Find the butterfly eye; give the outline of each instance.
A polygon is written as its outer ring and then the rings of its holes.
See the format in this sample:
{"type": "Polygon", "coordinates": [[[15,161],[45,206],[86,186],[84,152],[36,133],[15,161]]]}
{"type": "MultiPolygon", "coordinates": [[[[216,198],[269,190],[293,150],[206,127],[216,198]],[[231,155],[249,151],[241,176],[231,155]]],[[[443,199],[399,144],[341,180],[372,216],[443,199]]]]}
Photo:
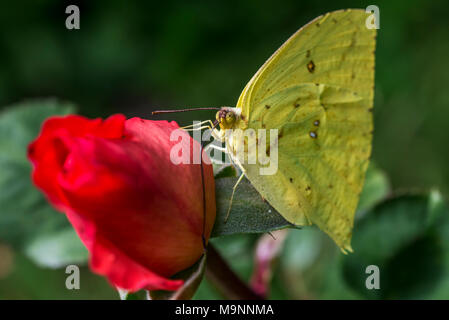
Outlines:
{"type": "Polygon", "coordinates": [[[226,122],[229,123],[233,123],[235,119],[235,117],[234,113],[230,112],[226,114],[226,122]]]}

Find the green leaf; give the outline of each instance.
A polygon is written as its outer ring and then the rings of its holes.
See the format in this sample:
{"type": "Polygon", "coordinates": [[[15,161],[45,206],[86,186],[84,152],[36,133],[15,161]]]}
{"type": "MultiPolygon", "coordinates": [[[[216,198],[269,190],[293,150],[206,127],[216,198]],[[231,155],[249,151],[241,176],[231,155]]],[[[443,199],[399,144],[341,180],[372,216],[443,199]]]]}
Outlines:
{"type": "Polygon", "coordinates": [[[87,262],[88,254],[87,250],[72,227],[69,227],[65,229],[51,233],[46,233],[38,235],[34,240],[27,243],[25,247],[25,254],[36,263],[41,266],[48,267],[57,268],[66,266],[70,264],[83,264],[86,260],[87,262]]]}
{"type": "Polygon", "coordinates": [[[185,281],[182,287],[176,291],[148,291],[149,299],[154,300],[186,300],[191,299],[194,295],[200,284],[203,278],[206,262],[206,253],[192,267],[182,271],[173,277],[173,279],[181,279],[185,281]]]}
{"type": "Polygon", "coordinates": [[[237,171],[234,166],[230,165],[214,165],[214,175],[215,179],[218,179],[228,177],[233,177],[237,176],[237,171]]]}
{"type": "MultiPolygon", "coordinates": [[[[354,253],[345,257],[343,265],[343,276],[348,285],[362,295],[368,298],[400,299],[409,298],[417,299],[425,298],[440,286],[449,275],[449,261],[447,253],[449,249],[448,235],[449,211],[442,198],[433,192],[429,194],[403,195],[387,200],[375,207],[356,223],[352,241],[354,253]],[[380,290],[368,290],[365,285],[365,281],[368,276],[364,271],[368,265],[377,265],[380,270],[380,290]]],[[[446,298],[449,298],[449,290],[447,290],[446,298]]]]}
{"type": "Polygon", "coordinates": [[[80,240],[66,232],[71,226],[64,215],[55,211],[48,203],[43,196],[31,182],[31,165],[27,159],[27,145],[38,136],[43,121],[50,116],[59,115],[64,115],[75,112],[74,105],[66,103],[61,103],[54,99],[45,99],[25,102],[8,107],[0,115],[0,239],[19,249],[23,249],[40,264],[50,263],[49,266],[54,267],[64,261],[68,263],[85,261],[85,256],[81,260],[80,240]],[[64,240],[59,245],[54,257],[50,258],[52,252],[48,251],[42,259],[36,257],[38,243],[48,246],[51,237],[61,240],[61,236],[64,240]],[[69,241],[70,237],[74,242],[69,241]]]}
{"type": "Polygon", "coordinates": [[[211,237],[217,237],[227,235],[242,233],[262,233],[294,226],[286,220],[265,201],[245,177],[240,183],[235,192],[228,220],[225,222],[228,209],[233,188],[238,179],[236,176],[227,178],[215,179],[216,189],[217,215],[211,237]]]}

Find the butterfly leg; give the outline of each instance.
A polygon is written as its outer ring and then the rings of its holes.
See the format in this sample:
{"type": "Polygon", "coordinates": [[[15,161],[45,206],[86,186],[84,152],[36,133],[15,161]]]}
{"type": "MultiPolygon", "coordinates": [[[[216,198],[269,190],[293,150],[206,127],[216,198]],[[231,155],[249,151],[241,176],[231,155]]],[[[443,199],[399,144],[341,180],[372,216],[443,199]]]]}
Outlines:
{"type": "Polygon", "coordinates": [[[180,128],[183,129],[186,131],[192,131],[206,129],[212,129],[214,126],[213,122],[209,119],[209,120],[202,121],[194,124],[182,127],[180,128]],[[208,125],[205,125],[206,124],[208,125]]]}
{"type": "Polygon", "coordinates": [[[220,146],[215,145],[212,143],[211,143],[207,145],[204,150],[212,149],[224,152],[227,152],[227,149],[223,147],[218,147],[220,146]]]}
{"type": "Polygon", "coordinates": [[[242,173],[233,187],[232,193],[231,196],[229,203],[228,210],[225,219],[225,221],[226,223],[229,217],[232,205],[234,194],[236,190],[239,183],[241,182],[245,175],[246,174],[242,172],[242,173]]]}
{"type": "Polygon", "coordinates": [[[234,194],[238,186],[238,185],[243,179],[246,173],[246,171],[241,164],[237,158],[231,157],[233,162],[238,166],[241,171],[242,172],[237,181],[233,187],[232,193],[231,196],[229,203],[228,210],[225,218],[225,222],[228,220],[230,213],[232,205],[234,194]]]}
{"type": "Polygon", "coordinates": [[[210,129],[210,126],[203,126],[199,127],[189,128],[187,129],[183,128],[183,130],[188,131],[193,131],[205,129],[210,129]]]}
{"type": "Polygon", "coordinates": [[[213,125],[212,121],[209,119],[210,120],[205,120],[197,123],[191,124],[193,125],[189,125],[182,127],[180,128],[182,129],[186,129],[194,127],[201,126],[207,123],[213,125]]]}
{"type": "Polygon", "coordinates": [[[211,149],[226,153],[226,148],[217,146],[212,143],[214,142],[210,143],[204,148],[204,152],[209,155],[209,157],[212,163],[217,164],[224,164],[225,162],[218,160],[213,157],[211,157],[209,153],[208,153],[210,149],[211,149]]]}
{"type": "MultiPolygon", "coordinates": [[[[228,143],[226,143],[226,147],[225,148],[219,147],[211,143],[205,148],[210,148],[218,150],[224,152],[229,155],[230,158],[233,163],[241,170],[241,174],[233,187],[232,193],[229,202],[228,210],[225,218],[225,222],[228,220],[232,206],[233,199],[234,195],[239,183],[243,180],[243,178],[245,175],[246,171],[241,164],[239,160],[235,157],[233,157],[233,154],[228,143]]],[[[217,129],[213,129],[211,133],[212,136],[218,141],[222,142],[226,141],[226,136],[222,134],[225,132],[221,131],[218,131],[217,129]]]]}

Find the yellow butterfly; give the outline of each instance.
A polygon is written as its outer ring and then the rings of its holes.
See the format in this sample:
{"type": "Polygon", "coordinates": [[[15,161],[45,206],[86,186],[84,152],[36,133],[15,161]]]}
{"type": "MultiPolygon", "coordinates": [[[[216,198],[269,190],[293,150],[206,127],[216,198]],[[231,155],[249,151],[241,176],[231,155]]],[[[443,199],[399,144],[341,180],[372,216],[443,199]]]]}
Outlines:
{"type": "Polygon", "coordinates": [[[236,108],[224,107],[216,114],[220,129],[214,136],[226,142],[226,151],[243,172],[238,182],[245,175],[263,197],[287,220],[296,225],[315,224],[332,238],[344,252],[352,250],[350,245],[354,216],[370,157],[373,128],[372,115],[374,88],[375,42],[376,30],[367,28],[365,22],[368,16],[366,11],[356,9],[331,12],[316,18],[291,36],[263,65],[245,87],[238,100],[236,108]],[[242,133],[250,129],[277,129],[277,139],[274,143],[278,153],[277,170],[274,174],[261,174],[259,163],[246,163],[247,157],[240,159],[236,153],[243,148],[247,152],[255,144],[265,147],[267,157],[273,145],[258,138],[251,143],[249,138],[240,139],[242,133]]]}

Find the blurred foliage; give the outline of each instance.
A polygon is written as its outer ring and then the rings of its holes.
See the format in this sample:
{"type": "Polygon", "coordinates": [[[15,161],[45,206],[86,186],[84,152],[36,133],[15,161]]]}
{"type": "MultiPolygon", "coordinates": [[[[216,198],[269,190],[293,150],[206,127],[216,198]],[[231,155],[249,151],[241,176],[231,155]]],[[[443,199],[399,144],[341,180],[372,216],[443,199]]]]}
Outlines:
{"type": "Polygon", "coordinates": [[[371,298],[396,299],[411,299],[434,298],[433,293],[439,286],[444,285],[447,293],[439,298],[449,299],[449,287],[444,279],[449,277],[449,244],[447,240],[449,235],[449,212],[439,193],[432,192],[424,195],[403,195],[385,201],[376,207],[359,221],[354,231],[353,241],[355,253],[344,258],[343,265],[343,275],[346,282],[364,297],[371,298]],[[367,290],[365,286],[365,280],[367,276],[363,271],[368,265],[377,265],[381,271],[381,290],[367,290]]]}
{"type": "MultiPolygon", "coordinates": [[[[10,270],[6,278],[0,278],[0,299],[63,299],[118,299],[120,295],[107,282],[105,278],[92,274],[87,267],[80,267],[80,290],[68,290],[65,285],[66,277],[65,268],[55,269],[42,268],[38,267],[27,258],[20,253],[15,253],[12,258],[10,270]]],[[[0,256],[4,253],[0,250],[0,256]]]]}
{"type": "MultiPolygon", "coordinates": [[[[249,0],[232,3],[170,1],[160,2],[110,1],[106,4],[92,1],[80,1],[81,30],[65,30],[65,2],[55,0],[29,1],[0,3],[0,108],[33,97],[54,97],[75,103],[80,113],[91,117],[106,116],[116,112],[149,118],[152,110],[178,107],[234,105],[245,84],[268,57],[297,29],[320,14],[341,8],[364,7],[373,3],[345,0],[338,2],[327,0],[318,2],[249,0]]],[[[271,297],[280,299],[335,298],[449,298],[447,210],[442,199],[449,192],[449,132],[446,128],[449,117],[449,90],[443,87],[449,82],[449,28],[447,22],[449,3],[444,0],[381,1],[374,2],[380,9],[380,26],[376,56],[375,122],[373,160],[382,170],[370,166],[356,219],[353,241],[354,254],[343,256],[328,237],[314,228],[290,231],[272,283],[271,297]],[[385,291],[369,292],[363,288],[366,262],[381,264],[381,287],[385,283],[385,291]],[[399,194],[397,190],[419,190],[413,194],[399,194]],[[442,193],[425,192],[433,187],[442,193]],[[395,196],[386,200],[392,189],[395,196]]],[[[61,267],[69,262],[85,260],[86,254],[64,217],[49,207],[40,193],[30,185],[30,165],[26,160],[26,144],[37,135],[39,124],[47,115],[74,112],[68,104],[60,110],[51,99],[30,109],[3,110],[0,122],[0,298],[68,299],[91,298],[119,298],[118,294],[103,279],[91,274],[87,268],[82,268],[81,290],[66,290],[64,268],[52,270],[41,266],[61,267]]],[[[253,249],[259,235],[234,235],[211,240],[244,279],[249,280],[253,269],[253,249]]],[[[157,119],[176,119],[183,125],[193,120],[213,118],[213,112],[204,112],[153,117],[157,119]]],[[[221,297],[211,284],[203,280],[195,297],[208,299],[221,297]]]]}
{"type": "Polygon", "coordinates": [[[104,289],[100,289],[99,295],[111,291],[108,285],[100,278],[94,277],[87,268],[83,268],[83,275],[88,274],[85,279],[92,279],[93,283],[86,284],[91,290],[88,297],[83,293],[90,292],[83,290],[81,294],[72,294],[65,287],[65,274],[63,269],[54,272],[42,270],[42,274],[37,266],[31,264],[28,258],[41,267],[60,268],[71,264],[84,265],[87,259],[87,251],[64,215],[55,211],[48,203],[40,192],[31,182],[31,167],[26,155],[28,144],[37,137],[42,123],[47,117],[54,115],[63,115],[75,112],[75,107],[71,104],[58,102],[53,99],[30,101],[10,106],[1,112],[0,117],[0,223],[0,242],[5,242],[8,246],[0,246],[0,259],[5,260],[0,266],[0,298],[50,298],[55,299],[96,297],[92,286],[99,282],[104,289]],[[59,281],[54,285],[50,285],[40,293],[38,289],[41,281],[59,281]],[[6,275],[13,272],[6,281],[2,281],[2,274],[6,275]],[[32,279],[33,275],[37,277],[48,277],[48,279],[32,279]],[[11,289],[17,281],[17,288],[11,289]],[[20,282],[17,277],[24,277],[20,282]],[[26,280],[32,282],[27,285],[26,280]],[[22,275],[21,271],[28,273],[22,275]]]}
{"type": "Polygon", "coordinates": [[[0,177],[0,240],[6,241],[16,248],[21,249],[39,264],[44,266],[57,267],[64,266],[70,263],[84,263],[87,258],[87,252],[64,215],[57,213],[48,203],[42,194],[31,182],[31,166],[26,154],[28,145],[39,133],[42,122],[48,117],[54,115],[63,115],[75,112],[74,106],[66,103],[60,103],[51,99],[46,100],[30,101],[8,107],[0,115],[0,177]]]}

